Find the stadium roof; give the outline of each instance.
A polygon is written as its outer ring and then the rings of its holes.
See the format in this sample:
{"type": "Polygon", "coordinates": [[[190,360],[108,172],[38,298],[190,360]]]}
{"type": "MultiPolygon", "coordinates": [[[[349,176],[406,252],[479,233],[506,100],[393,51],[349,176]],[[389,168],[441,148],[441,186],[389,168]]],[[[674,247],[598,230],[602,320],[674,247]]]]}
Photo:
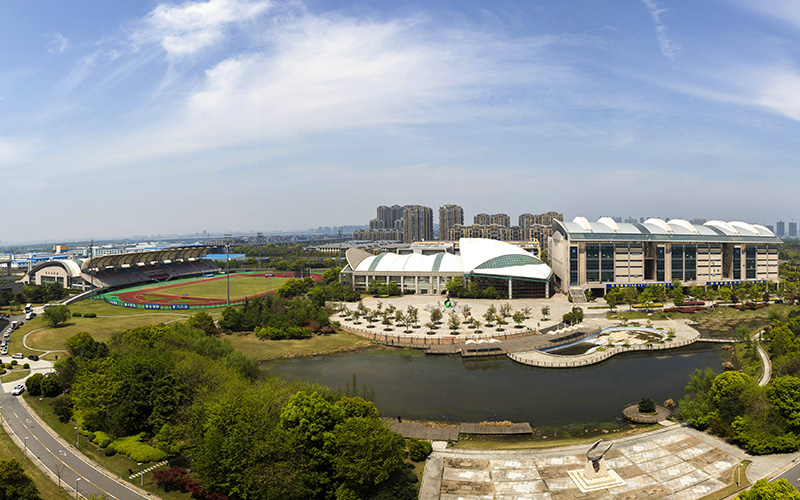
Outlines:
{"type": "Polygon", "coordinates": [[[41,263],[36,266],[27,273],[32,276],[41,269],[49,267],[60,267],[66,270],[70,278],[76,278],[81,276],[81,269],[77,262],[70,260],[58,259],[60,260],[52,260],[41,263]]]}
{"type": "Polygon", "coordinates": [[[444,252],[428,255],[414,253],[402,255],[391,253],[385,253],[375,256],[359,249],[350,249],[345,253],[349,267],[356,272],[381,274],[388,273],[417,274],[439,273],[446,274],[465,274],[483,276],[519,278],[546,281],[553,275],[549,266],[528,252],[516,246],[501,241],[479,238],[461,238],[459,242],[460,254],[456,255],[444,252]]]}
{"type": "Polygon", "coordinates": [[[602,217],[596,222],[589,222],[585,217],[575,217],[571,222],[554,220],[554,230],[570,240],[597,241],[667,241],[690,242],[751,243],[782,243],[766,226],[737,221],[729,222],[713,220],[701,225],[694,224],[682,219],[672,219],[667,221],[657,218],[651,218],[642,223],[626,223],[616,222],[607,217],[602,217]]]}
{"type": "Polygon", "coordinates": [[[84,261],[81,267],[82,271],[87,271],[91,269],[100,269],[141,266],[143,265],[202,259],[209,251],[213,247],[207,246],[190,246],[186,247],[172,247],[159,250],[140,252],[135,252],[95,257],[84,261]]]}

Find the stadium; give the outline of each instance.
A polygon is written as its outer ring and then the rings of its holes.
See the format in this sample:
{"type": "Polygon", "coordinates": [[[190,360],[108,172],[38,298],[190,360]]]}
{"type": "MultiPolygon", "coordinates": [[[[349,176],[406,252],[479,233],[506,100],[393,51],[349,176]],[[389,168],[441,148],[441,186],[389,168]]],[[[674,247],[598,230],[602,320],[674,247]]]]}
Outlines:
{"type": "MultiPolygon", "coordinates": [[[[49,285],[56,284],[65,288],[84,290],[72,300],[98,296],[110,304],[131,308],[154,309],[186,309],[220,307],[242,303],[248,299],[274,292],[288,279],[296,277],[295,272],[284,273],[238,272],[228,276],[211,260],[205,258],[215,248],[210,246],[184,246],[141,252],[133,252],[95,257],[83,261],[64,259],[46,261],[31,269],[22,280],[25,284],[49,285]]],[[[320,279],[320,275],[310,275],[315,281],[320,279]]]]}

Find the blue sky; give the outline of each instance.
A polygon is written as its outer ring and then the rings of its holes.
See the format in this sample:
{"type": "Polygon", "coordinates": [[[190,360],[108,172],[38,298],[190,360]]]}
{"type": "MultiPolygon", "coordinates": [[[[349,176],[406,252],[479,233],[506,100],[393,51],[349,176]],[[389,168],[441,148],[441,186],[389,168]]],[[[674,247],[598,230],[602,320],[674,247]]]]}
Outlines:
{"type": "Polygon", "coordinates": [[[492,1],[459,0],[332,2],[319,1],[217,0],[179,3],[58,1],[0,3],[0,168],[6,213],[0,232],[2,242],[109,237],[170,232],[276,230],[368,222],[378,204],[462,204],[469,220],[478,212],[534,213],[554,209],[572,216],[627,215],[717,219],[767,223],[795,218],[800,125],[800,4],[790,0],[655,1],[651,0],[492,1]]]}

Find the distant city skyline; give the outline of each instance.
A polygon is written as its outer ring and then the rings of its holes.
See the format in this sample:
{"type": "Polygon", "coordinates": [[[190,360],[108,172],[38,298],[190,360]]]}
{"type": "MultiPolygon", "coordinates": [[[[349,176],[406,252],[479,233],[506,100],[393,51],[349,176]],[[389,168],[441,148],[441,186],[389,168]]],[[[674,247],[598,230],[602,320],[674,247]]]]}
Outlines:
{"type": "Polygon", "coordinates": [[[794,4],[785,0],[700,2],[645,0],[623,2],[511,0],[492,2],[437,0],[379,1],[232,0],[93,2],[6,2],[0,26],[0,174],[5,212],[0,228],[2,244],[178,233],[244,231],[296,231],[312,227],[360,224],[384,199],[436,208],[447,202],[462,205],[468,222],[477,213],[519,214],[556,210],[568,219],[576,215],[670,213],[677,217],[761,222],[793,219],[796,159],[800,154],[800,55],[800,17],[794,4]]]}

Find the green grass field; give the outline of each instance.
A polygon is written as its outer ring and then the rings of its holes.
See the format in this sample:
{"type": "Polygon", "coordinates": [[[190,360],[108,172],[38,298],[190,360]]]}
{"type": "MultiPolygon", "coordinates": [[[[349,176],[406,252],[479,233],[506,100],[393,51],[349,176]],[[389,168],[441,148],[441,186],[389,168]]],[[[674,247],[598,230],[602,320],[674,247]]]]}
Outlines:
{"type": "MultiPolygon", "coordinates": [[[[171,301],[171,303],[180,303],[182,295],[186,294],[191,297],[198,297],[223,300],[227,298],[227,279],[216,279],[200,278],[186,281],[178,286],[159,290],[155,290],[170,283],[163,283],[144,287],[140,290],[150,291],[154,294],[165,295],[172,295],[178,297],[177,301],[171,301]]],[[[230,275],[230,297],[232,301],[269,292],[276,290],[291,278],[273,277],[266,278],[261,274],[247,274],[243,275],[230,275]]],[[[123,290],[109,295],[118,295],[127,291],[123,290]]]]}

